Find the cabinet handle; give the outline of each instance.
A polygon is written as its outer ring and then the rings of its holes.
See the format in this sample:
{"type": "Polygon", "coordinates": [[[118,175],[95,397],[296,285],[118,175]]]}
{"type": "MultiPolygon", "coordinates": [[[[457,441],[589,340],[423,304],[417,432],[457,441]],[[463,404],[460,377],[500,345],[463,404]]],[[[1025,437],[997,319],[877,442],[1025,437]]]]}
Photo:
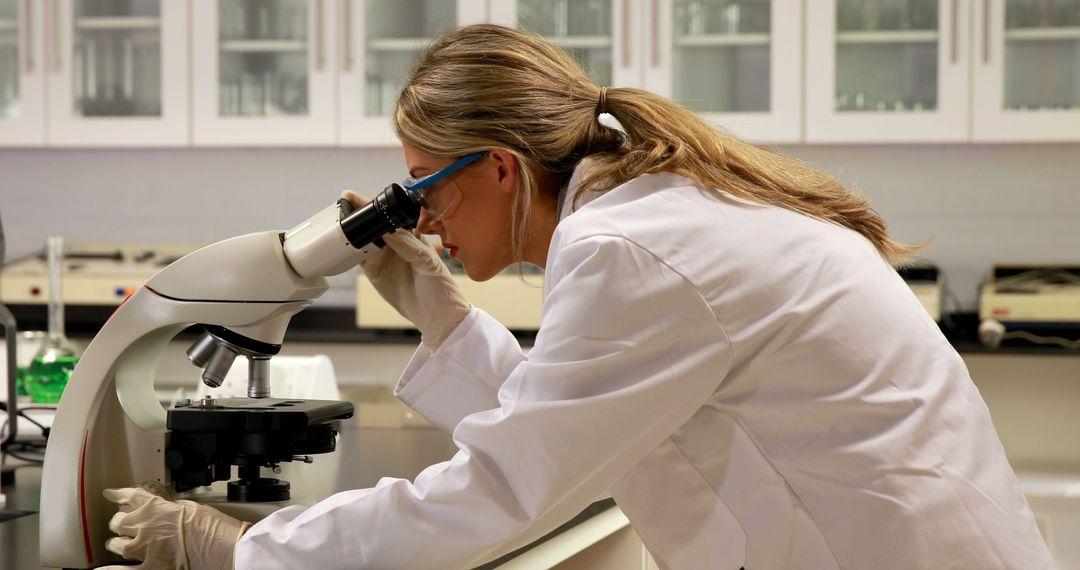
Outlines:
{"type": "Polygon", "coordinates": [[[652,50],[651,55],[651,63],[652,67],[658,67],[660,63],[660,54],[659,37],[660,33],[659,24],[659,0],[650,0],[651,24],[651,46],[652,50]]]}
{"type": "Polygon", "coordinates": [[[991,55],[990,40],[991,14],[991,0],[984,0],[984,26],[983,30],[984,34],[983,40],[983,64],[989,64],[991,55]]]}
{"type": "Polygon", "coordinates": [[[53,72],[60,72],[62,68],[62,57],[61,48],[59,15],[60,7],[57,0],[52,0],[51,5],[50,24],[52,38],[51,36],[53,67],[53,72]]]}
{"type": "Polygon", "coordinates": [[[343,39],[342,44],[344,67],[345,71],[352,71],[353,65],[352,40],[351,32],[352,28],[351,10],[352,6],[352,0],[341,0],[342,28],[343,39]]]}
{"type": "Polygon", "coordinates": [[[958,21],[959,13],[958,0],[951,0],[951,45],[950,49],[951,55],[951,62],[955,65],[958,61],[958,21]]]}
{"type": "Polygon", "coordinates": [[[315,0],[315,39],[314,37],[316,57],[315,71],[323,71],[325,60],[324,48],[323,11],[323,0],[315,0]]]}
{"type": "Polygon", "coordinates": [[[24,0],[22,13],[23,17],[23,28],[21,31],[23,42],[24,66],[24,70],[26,74],[32,73],[34,69],[33,48],[32,31],[33,31],[32,4],[31,0],[24,0]]]}
{"type": "Polygon", "coordinates": [[[631,47],[630,42],[630,0],[623,0],[622,5],[621,23],[622,33],[622,67],[628,67],[631,61],[630,52],[631,47]]]}

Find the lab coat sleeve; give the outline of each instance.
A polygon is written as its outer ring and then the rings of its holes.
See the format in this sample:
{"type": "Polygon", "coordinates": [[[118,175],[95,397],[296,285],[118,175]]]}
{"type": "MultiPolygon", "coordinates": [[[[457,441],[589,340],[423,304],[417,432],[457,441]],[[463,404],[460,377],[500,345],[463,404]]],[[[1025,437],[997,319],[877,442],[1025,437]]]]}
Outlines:
{"type": "Polygon", "coordinates": [[[515,337],[503,326],[483,310],[473,307],[466,317],[435,352],[421,344],[405,369],[394,394],[445,432],[452,432],[461,420],[470,414],[499,407],[497,391],[525,356],[515,337]]]}
{"type": "Polygon", "coordinates": [[[527,544],[574,516],[686,422],[720,385],[733,361],[731,345],[719,320],[692,284],[646,251],[620,237],[590,237],[562,247],[549,267],[550,286],[536,343],[528,358],[520,361],[498,391],[499,407],[467,416],[458,423],[452,435],[460,451],[450,460],[427,468],[413,482],[385,477],[373,488],[339,493],[309,508],[292,507],[276,512],[253,526],[237,544],[236,568],[348,567],[381,569],[468,568],[527,544]]]}

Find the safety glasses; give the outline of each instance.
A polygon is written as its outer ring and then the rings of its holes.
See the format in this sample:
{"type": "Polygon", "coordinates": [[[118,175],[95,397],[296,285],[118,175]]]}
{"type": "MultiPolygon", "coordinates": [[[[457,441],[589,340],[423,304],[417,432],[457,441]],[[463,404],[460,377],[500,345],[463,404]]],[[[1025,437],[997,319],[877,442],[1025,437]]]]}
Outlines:
{"type": "Polygon", "coordinates": [[[431,174],[420,177],[412,177],[405,179],[402,185],[405,189],[418,193],[422,207],[427,211],[434,220],[441,220],[443,216],[460,198],[460,189],[455,185],[444,185],[437,189],[435,185],[472,163],[483,157],[487,151],[479,151],[462,157],[445,167],[431,174]]]}

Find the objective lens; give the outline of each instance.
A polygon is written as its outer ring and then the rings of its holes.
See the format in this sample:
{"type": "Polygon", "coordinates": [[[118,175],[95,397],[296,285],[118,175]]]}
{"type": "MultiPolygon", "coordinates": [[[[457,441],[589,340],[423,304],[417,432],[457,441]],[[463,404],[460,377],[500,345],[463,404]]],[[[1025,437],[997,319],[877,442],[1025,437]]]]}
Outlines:
{"type": "Polygon", "coordinates": [[[217,347],[216,339],[209,332],[204,332],[200,337],[187,351],[187,356],[194,365],[200,368],[205,368],[207,364],[210,360],[217,347]]]}
{"type": "Polygon", "coordinates": [[[202,375],[203,382],[208,386],[214,388],[221,386],[234,361],[238,354],[234,349],[227,345],[222,343],[214,353],[204,371],[202,375]]]}

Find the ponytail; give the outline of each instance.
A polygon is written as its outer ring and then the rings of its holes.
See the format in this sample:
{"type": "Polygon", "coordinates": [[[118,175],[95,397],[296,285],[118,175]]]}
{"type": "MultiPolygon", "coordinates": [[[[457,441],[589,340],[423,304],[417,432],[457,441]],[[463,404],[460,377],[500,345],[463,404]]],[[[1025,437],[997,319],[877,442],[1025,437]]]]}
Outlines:
{"type": "Polygon", "coordinates": [[[869,240],[886,260],[895,266],[903,265],[926,246],[906,244],[892,239],[888,234],[884,220],[871,208],[867,200],[842,186],[837,179],[794,159],[753,145],[714,128],[692,112],[668,99],[640,89],[619,88],[606,90],[606,109],[624,128],[627,140],[626,148],[616,153],[599,154],[581,185],[582,192],[602,192],[646,173],[671,172],[690,178],[704,187],[754,202],[782,207],[854,230],[869,240]]]}

